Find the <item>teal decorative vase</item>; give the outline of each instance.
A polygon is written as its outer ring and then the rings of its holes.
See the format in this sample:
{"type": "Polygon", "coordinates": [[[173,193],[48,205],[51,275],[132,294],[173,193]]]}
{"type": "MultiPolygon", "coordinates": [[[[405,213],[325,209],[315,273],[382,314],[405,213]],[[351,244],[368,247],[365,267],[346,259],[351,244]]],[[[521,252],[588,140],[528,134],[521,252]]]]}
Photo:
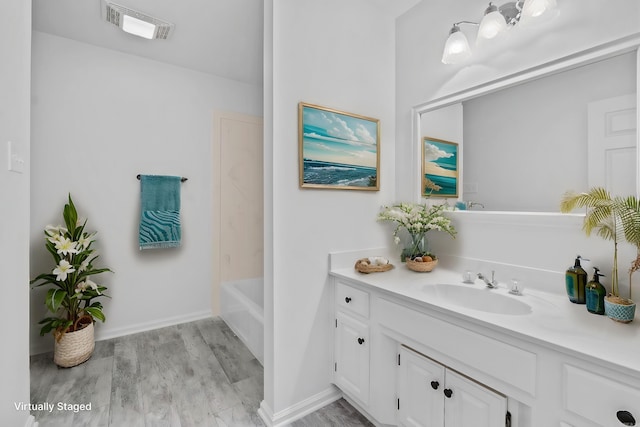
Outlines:
{"type": "Polygon", "coordinates": [[[632,321],[635,316],[635,312],[636,304],[630,300],[626,300],[632,302],[629,304],[622,304],[616,302],[616,298],[610,295],[604,298],[605,313],[608,317],[615,321],[623,323],[628,323],[632,321]]]}

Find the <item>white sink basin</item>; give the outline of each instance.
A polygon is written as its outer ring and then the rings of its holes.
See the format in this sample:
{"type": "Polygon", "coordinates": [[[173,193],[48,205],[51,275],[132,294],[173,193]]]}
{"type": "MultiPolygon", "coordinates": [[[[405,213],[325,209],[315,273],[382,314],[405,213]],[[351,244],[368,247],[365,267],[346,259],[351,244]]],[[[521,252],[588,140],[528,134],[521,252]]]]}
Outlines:
{"type": "Polygon", "coordinates": [[[523,315],[530,314],[532,310],[531,306],[525,302],[519,299],[519,296],[511,296],[497,293],[497,291],[485,288],[469,287],[460,285],[440,284],[423,286],[422,291],[434,302],[439,301],[443,303],[480,311],[491,313],[507,315],[523,315]]]}

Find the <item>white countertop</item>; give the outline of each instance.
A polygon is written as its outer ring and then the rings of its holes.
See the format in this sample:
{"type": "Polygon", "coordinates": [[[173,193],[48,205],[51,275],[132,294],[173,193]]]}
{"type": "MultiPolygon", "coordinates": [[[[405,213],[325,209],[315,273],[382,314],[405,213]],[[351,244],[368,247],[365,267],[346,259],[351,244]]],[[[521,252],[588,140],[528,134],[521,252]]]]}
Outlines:
{"type": "Polygon", "coordinates": [[[576,352],[606,362],[609,368],[616,368],[640,378],[640,318],[636,309],[636,319],[627,325],[613,321],[604,315],[596,315],[588,312],[585,305],[571,303],[566,296],[547,293],[525,288],[522,296],[508,294],[508,283],[500,283],[498,289],[488,289],[482,280],[476,279],[475,284],[463,284],[462,273],[446,270],[438,266],[434,271],[427,273],[412,272],[402,263],[397,262],[392,270],[380,273],[361,274],[353,268],[335,268],[329,272],[332,276],[357,282],[385,294],[390,294],[420,305],[426,309],[492,329],[504,333],[514,335],[522,339],[570,353],[576,352]],[[475,310],[452,304],[446,300],[442,300],[423,290],[424,286],[447,284],[476,288],[480,291],[500,294],[506,297],[518,299],[531,307],[531,313],[514,315],[498,314],[475,310]]]}

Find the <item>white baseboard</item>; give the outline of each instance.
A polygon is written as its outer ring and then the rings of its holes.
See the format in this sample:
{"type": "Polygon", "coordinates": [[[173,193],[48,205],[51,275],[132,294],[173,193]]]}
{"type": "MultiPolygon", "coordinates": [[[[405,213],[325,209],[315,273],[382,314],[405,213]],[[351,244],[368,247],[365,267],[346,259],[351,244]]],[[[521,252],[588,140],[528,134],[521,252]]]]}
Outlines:
{"type": "MultiPolygon", "coordinates": [[[[206,310],[183,315],[170,317],[142,323],[139,323],[125,327],[112,329],[104,329],[99,326],[96,331],[95,340],[100,341],[119,337],[166,327],[208,318],[212,317],[212,310],[206,310]]],[[[30,349],[30,354],[34,355],[53,351],[53,340],[40,339],[37,345],[32,345],[30,349]]]]}
{"type": "Polygon", "coordinates": [[[153,321],[135,324],[126,327],[109,330],[98,330],[96,334],[96,341],[100,341],[138,333],[162,328],[212,317],[212,310],[205,310],[199,312],[159,319],[153,321]]]}
{"type": "Polygon", "coordinates": [[[334,386],[333,385],[321,392],[283,410],[274,413],[268,404],[263,400],[258,411],[258,414],[268,427],[284,427],[289,425],[293,422],[317,410],[339,399],[343,396],[341,391],[334,386]]]}

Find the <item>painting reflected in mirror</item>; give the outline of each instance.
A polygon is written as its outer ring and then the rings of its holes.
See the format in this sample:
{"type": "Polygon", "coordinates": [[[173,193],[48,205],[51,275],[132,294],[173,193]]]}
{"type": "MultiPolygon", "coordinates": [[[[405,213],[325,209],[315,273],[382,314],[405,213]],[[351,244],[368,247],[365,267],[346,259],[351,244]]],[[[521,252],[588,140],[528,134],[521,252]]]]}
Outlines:
{"type": "Polygon", "coordinates": [[[458,197],[458,143],[428,137],[424,137],[422,143],[422,195],[426,197],[458,197]]]}

